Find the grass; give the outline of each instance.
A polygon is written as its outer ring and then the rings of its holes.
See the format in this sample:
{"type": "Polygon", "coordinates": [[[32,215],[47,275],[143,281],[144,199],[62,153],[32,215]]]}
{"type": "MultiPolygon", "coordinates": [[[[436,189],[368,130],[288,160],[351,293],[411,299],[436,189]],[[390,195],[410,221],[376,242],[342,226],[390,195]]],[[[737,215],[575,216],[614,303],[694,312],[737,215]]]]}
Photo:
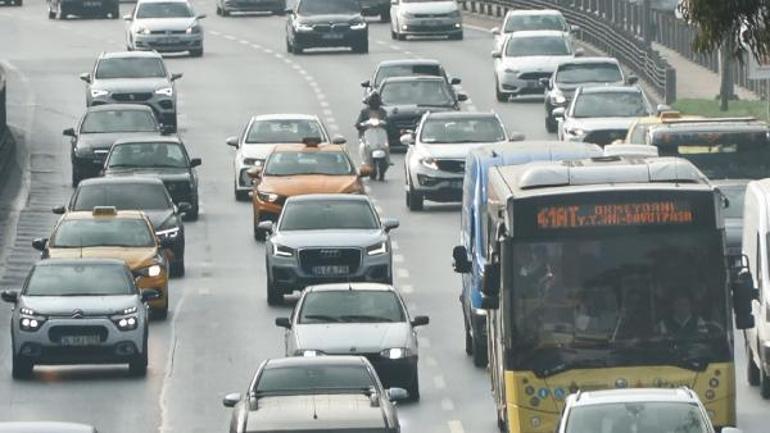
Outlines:
{"type": "Polygon", "coordinates": [[[750,116],[767,121],[769,120],[767,115],[768,108],[767,101],[746,101],[744,100],[730,101],[728,111],[724,112],[719,109],[719,100],[713,99],[683,99],[677,101],[673,104],[673,108],[685,114],[698,115],[709,117],[739,117],[750,116]]]}

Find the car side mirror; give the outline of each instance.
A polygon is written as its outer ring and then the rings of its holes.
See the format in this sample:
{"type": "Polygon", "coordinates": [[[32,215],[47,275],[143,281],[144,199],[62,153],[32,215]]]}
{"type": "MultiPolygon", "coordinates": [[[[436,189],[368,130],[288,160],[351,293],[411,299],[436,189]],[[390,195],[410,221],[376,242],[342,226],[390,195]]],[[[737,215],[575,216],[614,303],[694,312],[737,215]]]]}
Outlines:
{"type": "Polygon", "coordinates": [[[277,327],[281,327],[287,329],[291,329],[291,325],[290,320],[288,317],[279,317],[275,318],[275,324],[277,327]]]}
{"type": "Polygon", "coordinates": [[[80,80],[90,84],[91,82],[91,78],[90,73],[83,73],[79,75],[80,80]]]}
{"type": "Polygon", "coordinates": [[[453,247],[452,257],[453,255],[453,268],[456,273],[469,273],[471,270],[471,263],[468,259],[468,255],[466,247],[461,245],[453,247]]]}
{"type": "Polygon", "coordinates": [[[207,14],[200,14],[195,18],[198,19],[203,19],[207,18],[207,14]]]}
{"type": "Polygon", "coordinates": [[[580,26],[576,25],[570,25],[570,32],[576,32],[580,31],[580,26]]]}
{"type": "Polygon", "coordinates": [[[457,96],[458,101],[460,102],[464,102],[468,100],[468,95],[464,93],[458,93],[457,96]]]}
{"type": "Polygon", "coordinates": [[[733,294],[733,307],[735,315],[735,325],[737,329],[749,329],[755,327],[755,320],[752,311],[752,302],[760,297],[756,288],[751,274],[748,269],[744,269],[737,274],[732,288],[733,294]]]}
{"type": "Polygon", "coordinates": [[[231,393],[226,395],[223,399],[223,405],[226,407],[232,408],[233,407],[239,403],[241,399],[241,394],[239,393],[231,393]]]}
{"type": "Polygon", "coordinates": [[[43,252],[46,248],[47,247],[48,239],[46,238],[37,238],[32,241],[32,247],[36,250],[43,252]]]}
{"type": "Polygon", "coordinates": [[[514,132],[509,134],[509,141],[512,142],[524,141],[527,137],[522,133],[518,132],[514,132]]]}
{"type": "Polygon", "coordinates": [[[462,80],[459,78],[451,78],[450,83],[452,85],[458,85],[462,83],[462,80]]]}
{"type": "Polygon", "coordinates": [[[415,144],[415,138],[413,133],[407,133],[402,135],[401,134],[400,141],[401,143],[406,146],[411,146],[415,144]]]}
{"type": "Polygon", "coordinates": [[[228,137],[225,142],[226,142],[227,145],[233,147],[237,149],[239,146],[239,141],[238,137],[234,136],[230,136],[232,137],[228,137]]]}
{"type": "Polygon", "coordinates": [[[332,143],[336,145],[342,145],[346,143],[347,142],[346,138],[340,135],[335,135],[332,139],[332,143]]]}
{"type": "Polygon", "coordinates": [[[257,179],[261,178],[262,168],[261,166],[253,166],[246,171],[247,176],[248,176],[252,179],[257,179]]]}
{"type": "Polygon", "coordinates": [[[555,118],[564,118],[566,113],[566,109],[563,107],[558,107],[552,110],[552,116],[555,118]]]}
{"type": "Polygon", "coordinates": [[[634,85],[638,83],[639,81],[639,77],[634,75],[630,75],[626,80],[629,85],[634,85]]]}
{"type": "Polygon", "coordinates": [[[673,109],[670,105],[664,104],[658,104],[656,107],[656,112],[659,113],[667,111],[672,111],[673,109]]]}
{"type": "Polygon", "coordinates": [[[365,80],[360,83],[361,87],[366,88],[367,88],[371,87],[371,83],[370,80],[365,80]]]}
{"type": "Polygon", "coordinates": [[[8,303],[12,303],[15,304],[18,302],[19,292],[14,290],[5,290],[0,293],[0,297],[4,301],[8,303]]]}
{"type": "Polygon", "coordinates": [[[197,167],[202,165],[202,159],[200,158],[192,158],[190,162],[190,166],[193,167],[197,167]]]}
{"type": "Polygon", "coordinates": [[[498,59],[502,58],[502,53],[499,51],[495,50],[491,52],[491,57],[494,58],[498,59]]]}
{"type": "Polygon", "coordinates": [[[154,289],[146,289],[142,290],[141,295],[142,302],[147,302],[155,300],[160,299],[161,295],[160,292],[154,289]]]}
{"type": "Polygon", "coordinates": [[[132,21],[133,19],[132,15],[124,15],[123,18],[123,20],[128,21],[132,21]]]}
{"type": "Polygon", "coordinates": [[[385,232],[389,232],[394,229],[398,228],[400,224],[399,220],[391,218],[386,218],[382,220],[382,225],[385,232]]]}
{"type": "Polygon", "coordinates": [[[190,203],[186,202],[180,202],[177,207],[177,211],[181,214],[185,214],[191,211],[192,207],[190,203]]]}
{"type": "Polygon", "coordinates": [[[409,395],[407,391],[402,388],[394,387],[386,390],[387,397],[389,401],[393,402],[402,401],[408,399],[409,395]]]}
{"type": "Polygon", "coordinates": [[[57,206],[53,208],[52,209],[52,213],[58,215],[62,215],[67,212],[65,206],[57,206]]]}
{"type": "Polygon", "coordinates": [[[62,133],[64,136],[73,137],[73,138],[77,136],[76,135],[74,128],[67,128],[62,131],[62,133]]]}
{"type": "Polygon", "coordinates": [[[183,73],[172,73],[170,79],[171,81],[175,81],[182,78],[183,77],[183,73]]]}
{"type": "Polygon", "coordinates": [[[499,35],[500,33],[500,28],[498,27],[493,27],[490,31],[491,34],[495,35],[499,35]]]}
{"type": "Polygon", "coordinates": [[[272,233],[274,228],[274,223],[271,221],[262,221],[258,223],[258,228],[263,231],[267,233],[272,233]]]}
{"type": "Polygon", "coordinates": [[[373,168],[368,165],[362,165],[358,170],[358,176],[362,178],[370,176],[373,172],[373,168]]]}
{"type": "Polygon", "coordinates": [[[415,316],[411,322],[412,326],[415,327],[424,326],[429,324],[429,317],[427,316],[415,316]]]}
{"type": "Polygon", "coordinates": [[[551,83],[550,78],[541,78],[540,77],[539,82],[543,87],[547,89],[551,89],[551,83]]]}
{"type": "Polygon", "coordinates": [[[576,48],[574,52],[574,57],[583,57],[585,54],[585,50],[582,48],[576,48]]]}

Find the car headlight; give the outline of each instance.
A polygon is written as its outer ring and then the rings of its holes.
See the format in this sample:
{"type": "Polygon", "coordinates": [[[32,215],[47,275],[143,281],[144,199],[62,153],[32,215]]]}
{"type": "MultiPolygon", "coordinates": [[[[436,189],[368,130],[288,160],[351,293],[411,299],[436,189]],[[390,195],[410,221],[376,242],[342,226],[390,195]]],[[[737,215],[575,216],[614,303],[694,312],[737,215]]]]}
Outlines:
{"type": "Polygon", "coordinates": [[[186,34],[197,34],[201,33],[200,25],[196,24],[186,29],[186,34]]]}
{"type": "Polygon", "coordinates": [[[133,307],[129,307],[122,310],[122,315],[128,315],[136,313],[138,310],[139,309],[135,306],[131,306],[133,307]]]}
{"type": "Polygon", "coordinates": [[[295,22],[294,26],[296,31],[304,32],[311,31],[313,30],[313,26],[309,24],[307,24],[300,22],[295,22]]]}
{"type": "Polygon", "coordinates": [[[158,264],[155,264],[145,267],[147,276],[152,278],[156,277],[160,275],[162,271],[162,266],[158,264]]]}
{"type": "Polygon", "coordinates": [[[411,355],[411,351],[406,348],[390,348],[380,352],[380,356],[390,359],[400,359],[405,358],[411,355]]]}
{"type": "Polygon", "coordinates": [[[248,166],[252,166],[257,165],[258,161],[260,164],[264,161],[262,159],[252,158],[244,158],[242,162],[243,165],[248,166]]]}
{"type": "Polygon", "coordinates": [[[295,353],[295,356],[304,356],[308,357],[319,356],[325,355],[325,353],[319,350],[300,350],[295,353]]]}
{"type": "Polygon", "coordinates": [[[294,249],[283,245],[277,244],[273,244],[273,254],[274,256],[283,257],[293,257],[294,255],[294,249]]]}
{"type": "Polygon", "coordinates": [[[170,97],[173,95],[173,88],[171,87],[166,87],[162,88],[155,91],[155,94],[170,97]]]}
{"type": "Polygon", "coordinates": [[[37,331],[43,324],[46,320],[46,317],[38,315],[35,311],[29,308],[24,307],[20,309],[21,316],[19,323],[21,330],[31,332],[37,331]]]}
{"type": "Polygon", "coordinates": [[[388,252],[387,243],[385,240],[376,244],[370,246],[366,248],[367,255],[370,256],[382,255],[388,252]]]}
{"type": "Polygon", "coordinates": [[[570,127],[565,129],[565,132],[569,135],[571,135],[577,137],[583,136],[585,132],[583,129],[576,127],[570,127]]]}
{"type": "Polygon", "coordinates": [[[91,89],[90,93],[93,98],[105,96],[109,94],[109,91],[101,89],[91,89]]]}
{"type": "Polygon", "coordinates": [[[432,170],[438,170],[438,167],[434,158],[432,157],[425,157],[420,159],[420,164],[425,167],[432,170]]]}
{"type": "Polygon", "coordinates": [[[118,329],[122,331],[127,331],[137,329],[139,320],[136,314],[130,314],[128,315],[113,316],[111,319],[118,329]]]}
{"type": "Polygon", "coordinates": [[[553,105],[560,105],[566,103],[566,97],[561,93],[554,93],[549,97],[551,97],[551,101],[553,105]]]}
{"type": "Polygon", "coordinates": [[[360,22],[352,23],[350,27],[351,30],[362,30],[366,28],[367,27],[367,23],[362,21],[363,22],[360,22]]]}
{"type": "Polygon", "coordinates": [[[257,193],[259,200],[272,203],[277,201],[280,197],[279,195],[275,193],[263,192],[258,191],[257,193]]]}
{"type": "Polygon", "coordinates": [[[136,33],[139,34],[143,35],[147,35],[151,34],[151,30],[149,28],[145,27],[137,27],[135,30],[136,33]]]}

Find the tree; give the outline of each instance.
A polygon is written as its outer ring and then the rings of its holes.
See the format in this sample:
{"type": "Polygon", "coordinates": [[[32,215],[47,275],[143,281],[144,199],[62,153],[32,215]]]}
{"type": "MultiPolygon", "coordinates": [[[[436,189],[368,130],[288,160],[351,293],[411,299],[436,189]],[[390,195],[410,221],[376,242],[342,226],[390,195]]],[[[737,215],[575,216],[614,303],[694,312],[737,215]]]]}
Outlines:
{"type": "Polygon", "coordinates": [[[713,51],[720,48],[726,40],[730,43],[725,45],[734,47],[735,55],[739,56],[745,48],[757,57],[764,57],[768,54],[770,47],[770,13],[770,0],[683,0],[679,7],[683,17],[697,27],[697,35],[692,44],[697,51],[705,52],[713,51]]]}

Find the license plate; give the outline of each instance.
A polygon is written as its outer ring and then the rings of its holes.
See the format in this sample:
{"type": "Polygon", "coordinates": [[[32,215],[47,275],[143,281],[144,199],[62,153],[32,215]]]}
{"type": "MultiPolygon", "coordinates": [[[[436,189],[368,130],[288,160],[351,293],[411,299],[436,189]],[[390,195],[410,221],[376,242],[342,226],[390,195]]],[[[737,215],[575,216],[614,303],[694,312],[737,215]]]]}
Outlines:
{"type": "Polygon", "coordinates": [[[331,33],[327,34],[323,34],[322,36],[322,39],[327,40],[339,40],[343,38],[343,34],[331,33]]]}
{"type": "Polygon", "coordinates": [[[526,86],[527,88],[531,88],[535,89],[537,88],[541,88],[542,86],[539,81],[535,81],[529,80],[531,81],[527,81],[526,86]]]}
{"type": "Polygon", "coordinates": [[[313,267],[313,274],[321,276],[325,276],[344,275],[349,273],[349,266],[333,265],[325,265],[323,266],[317,266],[313,267]]]}
{"type": "Polygon", "coordinates": [[[95,1],[87,1],[83,3],[84,7],[101,7],[101,2],[95,1]]]}
{"type": "Polygon", "coordinates": [[[99,335],[73,335],[71,336],[62,336],[60,340],[60,344],[67,346],[85,346],[98,345],[101,341],[99,335]]]}

